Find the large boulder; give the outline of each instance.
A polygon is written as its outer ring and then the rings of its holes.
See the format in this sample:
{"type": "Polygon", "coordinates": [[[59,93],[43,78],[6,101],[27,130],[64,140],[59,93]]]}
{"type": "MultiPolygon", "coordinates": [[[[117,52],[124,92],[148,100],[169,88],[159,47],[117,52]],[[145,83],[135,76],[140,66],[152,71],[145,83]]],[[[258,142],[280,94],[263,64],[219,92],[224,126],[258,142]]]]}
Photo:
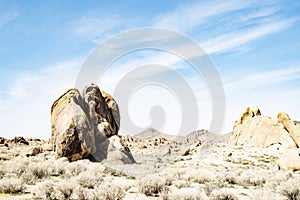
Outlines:
{"type": "Polygon", "coordinates": [[[278,165],[279,169],[286,170],[294,170],[292,171],[300,170],[300,149],[298,148],[289,148],[291,149],[287,149],[280,159],[279,158],[278,165]]]}
{"type": "Polygon", "coordinates": [[[232,134],[229,140],[229,144],[234,145],[245,145],[258,147],[263,148],[267,147],[274,144],[278,143],[282,145],[286,148],[293,147],[297,147],[294,141],[287,130],[286,130],[284,125],[279,121],[274,120],[271,118],[266,116],[262,116],[260,111],[258,108],[252,109],[248,107],[239,120],[235,123],[232,134]]]}
{"type": "Polygon", "coordinates": [[[86,105],[77,89],[70,89],[57,100],[56,100],[52,106],[51,113],[52,137],[52,140],[54,147],[55,152],[56,150],[57,157],[66,157],[72,161],[88,157],[92,153],[94,153],[96,149],[95,144],[95,139],[93,127],[93,123],[90,119],[89,112],[88,114],[84,108],[86,105]]]}
{"type": "MultiPolygon", "coordinates": [[[[117,134],[120,126],[120,116],[118,106],[114,99],[108,94],[100,90],[98,86],[91,84],[84,88],[82,97],[77,89],[71,89],[64,94],[55,101],[52,107],[51,112],[52,138],[53,145],[56,152],[57,157],[67,157],[70,161],[74,161],[80,159],[88,158],[94,161],[100,161],[107,158],[108,154],[108,150],[110,143],[109,138],[117,134]]],[[[130,154],[129,148],[127,152],[130,154]]]]}

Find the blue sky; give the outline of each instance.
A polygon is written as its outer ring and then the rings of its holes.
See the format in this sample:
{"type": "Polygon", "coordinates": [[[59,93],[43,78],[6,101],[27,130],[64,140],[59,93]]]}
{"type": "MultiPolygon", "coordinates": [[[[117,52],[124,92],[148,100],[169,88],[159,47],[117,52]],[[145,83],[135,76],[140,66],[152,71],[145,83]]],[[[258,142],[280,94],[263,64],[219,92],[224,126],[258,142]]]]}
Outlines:
{"type": "MultiPolygon", "coordinates": [[[[183,34],[197,42],[210,56],[220,74],[224,84],[226,99],[226,117],[223,133],[231,131],[234,122],[248,106],[259,106],[263,114],[275,117],[280,110],[289,113],[291,118],[300,120],[299,104],[300,100],[300,92],[298,88],[300,81],[300,2],[290,0],[284,1],[253,1],[249,2],[233,0],[223,1],[219,0],[193,1],[93,1],[88,2],[80,1],[0,1],[0,136],[12,137],[18,135],[41,137],[46,138],[50,136],[50,106],[59,95],[69,88],[74,87],[76,78],[81,65],[91,52],[100,44],[112,36],[121,32],[137,28],[154,27],[170,29],[183,34]]],[[[137,66],[143,63],[151,63],[171,65],[181,65],[176,69],[192,84],[198,84],[205,92],[205,84],[199,77],[195,79],[184,75],[188,70],[188,66],[182,62],[172,62],[177,59],[165,52],[151,51],[129,55],[117,61],[105,77],[109,77],[101,82],[100,87],[109,92],[113,93],[114,85],[127,70],[126,66],[137,66]]],[[[176,116],[181,113],[176,100],[172,101],[172,95],[167,94],[159,88],[153,86],[148,88],[146,94],[153,96],[164,94],[163,100],[146,98],[145,93],[137,93],[130,111],[133,121],[146,127],[150,120],[145,115],[149,110],[152,104],[162,104],[166,111],[178,109],[179,111],[170,115],[163,131],[175,134],[179,122],[176,116]]],[[[211,107],[208,93],[204,94],[200,91],[198,95],[201,113],[199,128],[208,128],[211,115],[211,107]]]]}

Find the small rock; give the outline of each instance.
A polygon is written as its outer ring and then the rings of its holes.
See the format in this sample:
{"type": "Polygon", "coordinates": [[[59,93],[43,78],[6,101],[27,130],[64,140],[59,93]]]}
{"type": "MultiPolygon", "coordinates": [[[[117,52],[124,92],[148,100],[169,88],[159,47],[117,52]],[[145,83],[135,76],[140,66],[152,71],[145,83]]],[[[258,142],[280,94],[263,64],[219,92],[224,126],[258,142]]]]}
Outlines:
{"type": "Polygon", "coordinates": [[[25,155],[28,157],[31,156],[35,156],[43,152],[43,148],[41,147],[35,147],[31,148],[25,155]]]}
{"type": "Polygon", "coordinates": [[[161,155],[163,156],[170,155],[171,154],[171,150],[170,147],[166,147],[162,150],[161,155]]]}
{"type": "Polygon", "coordinates": [[[26,138],[19,136],[15,136],[17,137],[13,137],[15,138],[10,141],[13,143],[18,144],[22,144],[29,145],[29,142],[24,139],[26,138]]]}
{"type": "Polygon", "coordinates": [[[185,156],[189,155],[190,151],[190,148],[187,148],[181,155],[181,156],[185,156]]]}

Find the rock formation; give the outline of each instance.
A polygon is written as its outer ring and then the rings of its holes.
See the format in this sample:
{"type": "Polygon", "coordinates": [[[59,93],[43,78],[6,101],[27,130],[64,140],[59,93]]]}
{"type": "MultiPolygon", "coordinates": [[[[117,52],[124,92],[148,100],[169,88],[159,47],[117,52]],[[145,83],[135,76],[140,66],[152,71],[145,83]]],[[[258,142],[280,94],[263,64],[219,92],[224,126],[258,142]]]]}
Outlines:
{"type": "Polygon", "coordinates": [[[263,148],[278,143],[282,145],[287,148],[291,147],[295,147],[296,145],[293,139],[290,134],[285,128],[284,124],[282,124],[280,120],[274,120],[271,118],[266,116],[262,116],[260,110],[257,108],[253,109],[247,108],[239,120],[235,123],[232,134],[229,140],[229,144],[234,145],[243,145],[254,146],[263,148]]]}
{"type": "MultiPolygon", "coordinates": [[[[67,157],[71,162],[79,159],[88,158],[94,161],[100,161],[104,159],[107,159],[109,147],[115,141],[107,139],[117,134],[120,127],[120,116],[118,106],[114,99],[108,94],[100,90],[98,86],[91,84],[84,88],[82,97],[77,89],[71,89],[56,100],[52,106],[51,111],[52,139],[53,145],[57,155],[57,157],[67,157]]],[[[129,161],[134,162],[133,156],[129,161]]],[[[125,148],[129,155],[130,151],[124,147],[125,148]]]]}
{"type": "Polygon", "coordinates": [[[282,123],[283,124],[285,129],[287,130],[294,141],[296,143],[297,147],[300,147],[300,125],[295,123],[296,122],[291,121],[290,116],[289,118],[288,114],[281,112],[280,114],[279,112],[277,119],[278,117],[278,122],[282,123]]]}
{"type": "Polygon", "coordinates": [[[279,158],[278,166],[280,169],[289,170],[300,170],[300,151],[299,147],[300,143],[300,125],[292,121],[288,115],[288,114],[282,112],[278,114],[276,121],[271,118],[266,116],[261,116],[261,113],[258,108],[254,109],[247,108],[245,112],[239,120],[235,123],[232,134],[229,140],[229,144],[236,145],[245,145],[258,147],[263,148],[270,146],[274,144],[278,144],[283,147],[283,152],[280,159],[279,158]]]}

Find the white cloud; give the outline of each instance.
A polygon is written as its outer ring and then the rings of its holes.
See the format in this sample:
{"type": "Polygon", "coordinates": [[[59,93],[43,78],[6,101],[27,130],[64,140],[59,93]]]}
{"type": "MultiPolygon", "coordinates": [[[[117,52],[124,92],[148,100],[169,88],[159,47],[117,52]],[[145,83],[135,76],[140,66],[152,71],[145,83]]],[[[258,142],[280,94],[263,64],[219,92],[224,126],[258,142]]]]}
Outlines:
{"type": "Polygon", "coordinates": [[[0,131],[1,135],[10,138],[16,135],[20,135],[29,137],[48,138],[51,136],[50,125],[50,109],[53,102],[64,92],[70,88],[74,87],[75,82],[79,67],[80,59],[78,58],[69,61],[60,63],[56,65],[43,68],[37,71],[18,75],[15,81],[7,87],[2,89],[5,93],[5,98],[0,99],[0,118],[1,124],[0,131]]]}
{"type": "Polygon", "coordinates": [[[227,34],[221,35],[217,37],[201,43],[206,51],[206,52],[210,54],[220,52],[228,51],[240,46],[248,43],[254,40],[267,35],[277,32],[289,27],[290,26],[297,20],[295,19],[288,19],[286,20],[282,20],[267,24],[262,24],[258,26],[245,31],[235,31],[227,34]]]}
{"type": "Polygon", "coordinates": [[[154,26],[173,29],[181,31],[186,31],[200,25],[201,23],[205,23],[207,18],[222,14],[228,12],[242,9],[248,7],[250,4],[245,1],[238,1],[232,0],[226,1],[216,0],[214,1],[209,1],[193,3],[193,4],[185,6],[181,6],[174,11],[166,14],[161,15],[157,17],[155,23],[154,21],[154,26]]]}
{"type": "Polygon", "coordinates": [[[294,67],[282,68],[278,69],[274,69],[267,71],[260,71],[254,74],[247,74],[246,73],[244,77],[239,76],[239,80],[235,78],[235,81],[226,84],[225,86],[228,92],[229,91],[237,91],[242,90],[240,89],[247,90],[257,88],[268,87],[272,86],[274,88],[275,84],[279,84],[286,81],[299,79],[300,77],[300,66],[296,66],[294,67]]]}

